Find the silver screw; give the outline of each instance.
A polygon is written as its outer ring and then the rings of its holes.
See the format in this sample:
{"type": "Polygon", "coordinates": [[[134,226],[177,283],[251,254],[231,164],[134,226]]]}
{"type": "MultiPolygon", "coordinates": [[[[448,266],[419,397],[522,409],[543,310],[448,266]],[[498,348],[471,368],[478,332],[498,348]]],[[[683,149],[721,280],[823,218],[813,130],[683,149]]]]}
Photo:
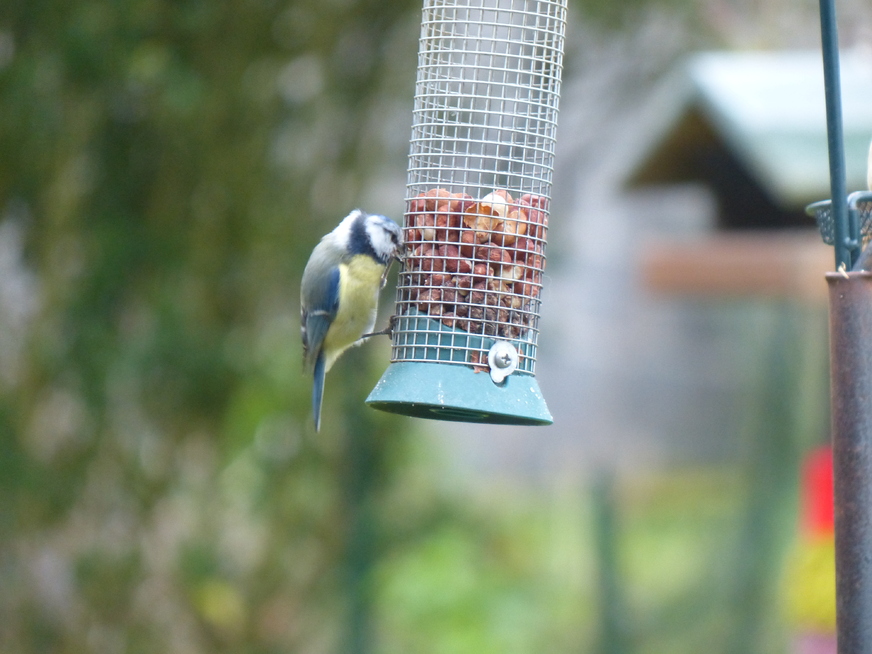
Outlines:
{"type": "Polygon", "coordinates": [[[512,344],[506,341],[496,341],[489,350],[488,359],[492,381],[497,384],[501,383],[505,378],[513,373],[517,368],[519,356],[517,351],[512,344]]]}

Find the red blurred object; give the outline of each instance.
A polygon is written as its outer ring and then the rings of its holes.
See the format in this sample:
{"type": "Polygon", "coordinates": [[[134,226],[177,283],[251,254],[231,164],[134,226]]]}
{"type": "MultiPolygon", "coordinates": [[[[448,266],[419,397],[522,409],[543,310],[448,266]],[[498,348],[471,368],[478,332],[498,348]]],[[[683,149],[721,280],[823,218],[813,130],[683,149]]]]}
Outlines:
{"type": "Polygon", "coordinates": [[[802,479],[802,519],[804,532],[812,536],[832,536],[834,531],[833,461],[832,452],[830,445],[824,445],[809,452],[804,463],[802,479]]]}

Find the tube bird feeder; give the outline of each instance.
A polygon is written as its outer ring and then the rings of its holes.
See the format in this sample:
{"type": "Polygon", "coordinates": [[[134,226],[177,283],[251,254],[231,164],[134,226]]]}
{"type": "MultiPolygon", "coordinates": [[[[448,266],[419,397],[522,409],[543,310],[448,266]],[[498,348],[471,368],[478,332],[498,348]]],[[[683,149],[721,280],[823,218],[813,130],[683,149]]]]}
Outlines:
{"type": "Polygon", "coordinates": [[[371,406],[385,411],[440,420],[533,425],[553,422],[535,377],[539,321],[565,31],[566,0],[424,0],[409,160],[404,226],[406,253],[398,281],[390,366],[366,401],[371,406]]]}

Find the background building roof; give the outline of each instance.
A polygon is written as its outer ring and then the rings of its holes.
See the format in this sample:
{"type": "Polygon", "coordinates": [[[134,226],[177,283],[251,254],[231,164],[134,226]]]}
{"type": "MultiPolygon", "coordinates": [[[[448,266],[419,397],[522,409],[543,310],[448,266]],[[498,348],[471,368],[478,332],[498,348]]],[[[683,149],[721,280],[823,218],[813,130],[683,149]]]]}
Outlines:
{"type": "MultiPolygon", "coordinates": [[[[705,53],[691,57],[665,86],[656,113],[651,142],[643,147],[628,179],[629,186],[697,181],[712,183],[717,194],[718,181],[712,179],[723,166],[705,165],[713,160],[723,164],[725,155],[742,167],[776,206],[792,212],[815,200],[829,198],[829,177],[822,59],[819,51],[777,52],[705,53]]],[[[865,189],[867,155],[872,132],[872,51],[851,51],[841,55],[841,80],[848,191],[865,189]]]]}

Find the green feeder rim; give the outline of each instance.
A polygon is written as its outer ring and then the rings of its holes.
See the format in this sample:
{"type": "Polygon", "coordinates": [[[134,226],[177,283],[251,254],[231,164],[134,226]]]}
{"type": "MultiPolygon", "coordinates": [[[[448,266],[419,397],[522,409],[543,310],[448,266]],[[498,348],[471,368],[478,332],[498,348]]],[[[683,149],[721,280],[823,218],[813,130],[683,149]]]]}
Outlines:
{"type": "Polygon", "coordinates": [[[526,374],[511,374],[500,384],[494,383],[490,374],[467,366],[442,363],[412,362],[398,362],[390,365],[365,402],[374,409],[414,417],[448,421],[536,426],[552,424],[553,420],[534,376],[526,374]]]}
{"type": "Polygon", "coordinates": [[[410,315],[398,317],[393,339],[402,341],[405,360],[394,360],[365,402],[374,408],[415,417],[482,423],[532,425],[547,425],[553,421],[534,375],[525,370],[525,361],[531,354],[531,343],[522,339],[508,340],[492,336],[474,335],[432,319],[411,309],[410,315]]]}

